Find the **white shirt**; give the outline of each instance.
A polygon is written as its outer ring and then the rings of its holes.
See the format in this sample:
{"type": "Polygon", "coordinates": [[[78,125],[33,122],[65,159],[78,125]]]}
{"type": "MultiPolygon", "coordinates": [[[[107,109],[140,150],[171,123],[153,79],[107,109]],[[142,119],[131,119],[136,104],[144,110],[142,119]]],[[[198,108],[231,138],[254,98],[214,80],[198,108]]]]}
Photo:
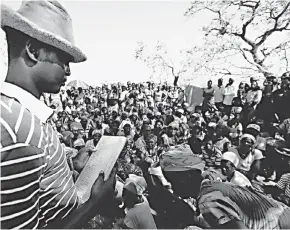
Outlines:
{"type": "Polygon", "coordinates": [[[120,101],[126,100],[128,95],[128,91],[124,91],[120,93],[120,99],[119,97],[120,101]]]}
{"type": "Polygon", "coordinates": [[[232,101],[234,96],[235,96],[235,88],[232,84],[231,86],[227,86],[224,90],[224,97],[223,104],[226,105],[232,105],[232,101]]]}
{"type": "Polygon", "coordinates": [[[255,149],[250,153],[247,155],[245,159],[242,159],[239,154],[237,148],[233,148],[229,150],[232,151],[237,154],[237,155],[239,159],[239,164],[237,168],[238,169],[240,169],[244,171],[250,171],[252,165],[255,160],[260,160],[264,158],[264,157],[261,151],[257,149],[255,149]]]}
{"type": "Polygon", "coordinates": [[[230,181],[230,182],[236,185],[238,185],[242,187],[246,187],[249,186],[251,187],[252,185],[248,178],[244,175],[241,173],[237,171],[236,170],[233,177],[230,181]]]}

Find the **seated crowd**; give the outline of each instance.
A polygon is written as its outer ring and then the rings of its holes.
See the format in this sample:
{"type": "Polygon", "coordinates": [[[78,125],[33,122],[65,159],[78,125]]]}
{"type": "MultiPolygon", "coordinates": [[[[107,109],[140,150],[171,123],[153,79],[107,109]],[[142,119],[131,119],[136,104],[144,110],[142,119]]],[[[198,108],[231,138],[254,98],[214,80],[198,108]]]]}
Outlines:
{"type": "Polygon", "coordinates": [[[43,96],[43,101],[56,111],[50,121],[56,129],[65,148],[67,159],[75,182],[88,161],[102,136],[123,136],[127,138],[127,142],[117,162],[117,175],[118,179],[114,209],[94,218],[85,228],[133,228],[137,229],[172,228],[222,228],[238,228],[269,229],[290,228],[290,97],[290,76],[288,71],[279,79],[271,76],[266,79],[262,88],[258,84],[258,79],[251,78],[249,84],[243,81],[236,90],[232,78],[224,87],[222,78],[218,80],[217,86],[212,86],[212,81],[208,81],[208,87],[204,89],[202,105],[190,106],[186,101],[185,89],[177,86],[157,85],[151,82],[140,84],[135,83],[104,85],[100,87],[84,89],[74,87],[60,92],[58,99],[53,99],[48,95],[43,96]]]}

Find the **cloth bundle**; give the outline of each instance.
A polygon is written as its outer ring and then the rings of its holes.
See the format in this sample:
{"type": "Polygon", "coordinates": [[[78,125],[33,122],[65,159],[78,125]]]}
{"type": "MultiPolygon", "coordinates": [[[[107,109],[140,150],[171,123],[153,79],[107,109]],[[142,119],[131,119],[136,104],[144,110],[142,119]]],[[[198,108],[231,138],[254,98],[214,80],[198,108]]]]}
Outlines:
{"type": "Polygon", "coordinates": [[[205,165],[200,157],[193,154],[188,144],[184,144],[182,145],[178,145],[174,147],[170,147],[169,150],[164,153],[160,158],[160,165],[163,171],[185,171],[189,170],[196,169],[203,171],[205,165]]]}

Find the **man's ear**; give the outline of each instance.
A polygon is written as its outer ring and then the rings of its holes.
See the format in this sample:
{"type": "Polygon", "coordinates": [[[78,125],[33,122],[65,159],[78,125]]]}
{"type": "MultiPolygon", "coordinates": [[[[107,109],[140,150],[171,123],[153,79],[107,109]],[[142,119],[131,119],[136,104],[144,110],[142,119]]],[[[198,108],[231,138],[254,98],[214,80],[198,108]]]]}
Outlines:
{"type": "Polygon", "coordinates": [[[38,61],[39,53],[39,49],[36,49],[33,45],[31,41],[29,40],[26,44],[25,48],[27,56],[29,57],[32,62],[37,63],[38,61]]]}

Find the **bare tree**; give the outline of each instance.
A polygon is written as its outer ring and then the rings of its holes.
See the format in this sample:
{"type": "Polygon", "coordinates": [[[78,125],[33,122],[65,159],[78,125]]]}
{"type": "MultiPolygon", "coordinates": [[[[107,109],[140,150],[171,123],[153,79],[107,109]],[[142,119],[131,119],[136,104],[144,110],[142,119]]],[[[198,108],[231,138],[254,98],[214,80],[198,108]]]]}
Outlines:
{"type": "MultiPolygon", "coordinates": [[[[185,12],[185,16],[189,17],[193,17],[201,11],[207,11],[211,13],[213,18],[210,24],[204,28],[207,43],[204,53],[207,63],[218,59],[222,56],[238,55],[247,62],[240,66],[231,63],[230,58],[227,58],[227,62],[231,67],[254,74],[256,71],[266,76],[273,74],[272,67],[278,63],[270,63],[274,57],[279,58],[279,63],[283,63],[283,70],[289,70],[290,20],[290,1],[286,0],[274,1],[276,0],[221,0],[201,1],[195,0],[185,12]]],[[[221,74],[236,75],[231,71],[227,71],[223,70],[221,74]]]]}
{"type": "Polygon", "coordinates": [[[148,67],[152,69],[153,75],[158,71],[167,76],[171,75],[174,79],[173,84],[177,85],[179,78],[185,73],[186,73],[191,66],[193,62],[192,55],[192,50],[183,50],[179,52],[178,61],[173,61],[173,55],[169,54],[165,44],[159,41],[151,52],[148,47],[141,42],[138,45],[135,52],[135,58],[144,62],[148,67]]]}

